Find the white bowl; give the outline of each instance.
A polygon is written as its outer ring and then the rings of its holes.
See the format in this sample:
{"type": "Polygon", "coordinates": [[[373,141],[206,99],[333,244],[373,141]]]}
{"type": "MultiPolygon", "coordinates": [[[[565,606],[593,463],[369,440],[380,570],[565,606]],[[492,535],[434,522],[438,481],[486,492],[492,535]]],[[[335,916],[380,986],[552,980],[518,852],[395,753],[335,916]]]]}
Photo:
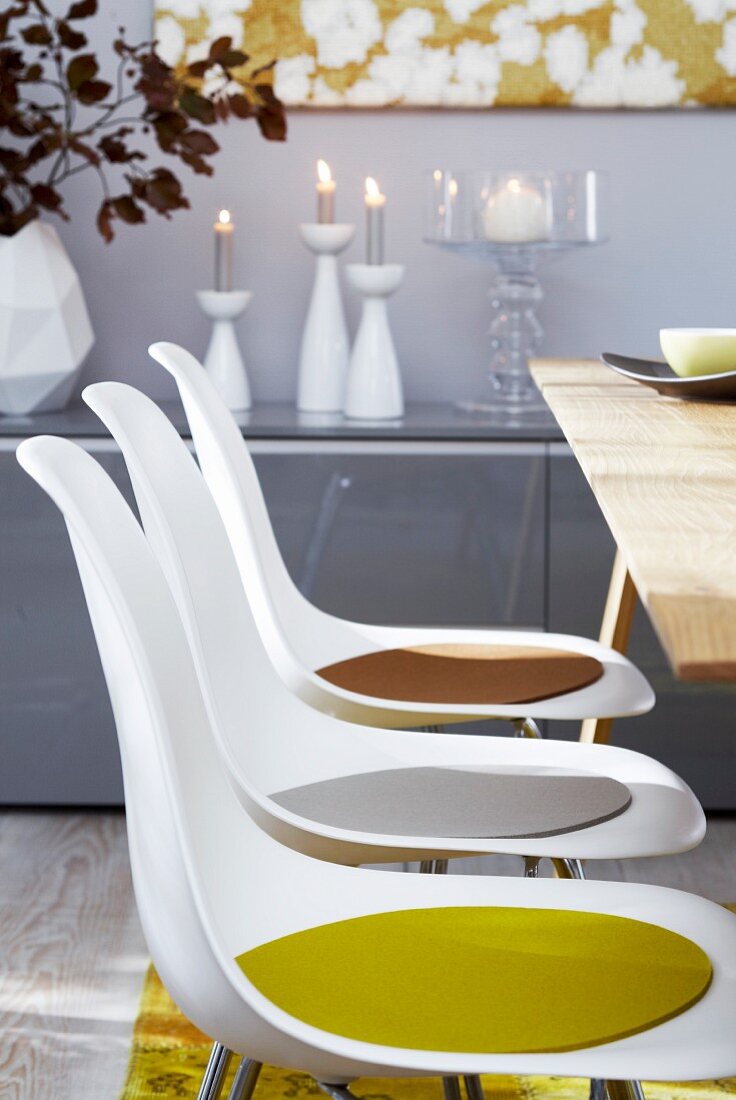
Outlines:
{"type": "Polygon", "coordinates": [[[736,329],[692,328],[688,329],[660,329],[660,343],[663,355],[674,372],[681,377],[692,377],[724,373],[736,371],[736,329]]]}

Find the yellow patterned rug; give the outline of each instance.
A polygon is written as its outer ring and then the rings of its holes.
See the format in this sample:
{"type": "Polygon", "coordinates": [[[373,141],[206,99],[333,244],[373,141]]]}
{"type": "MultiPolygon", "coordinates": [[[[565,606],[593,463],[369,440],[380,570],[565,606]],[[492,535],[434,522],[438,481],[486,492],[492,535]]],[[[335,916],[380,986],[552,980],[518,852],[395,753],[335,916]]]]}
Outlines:
{"type": "MultiPolygon", "coordinates": [[[[130,1060],[120,1100],[195,1100],[212,1044],[178,1010],[164,989],[154,969],[150,967],[144,983],[139,1012],[134,1028],[130,1060]]],[[[541,1077],[488,1077],[483,1079],[486,1100],[588,1100],[588,1082],[580,1079],[541,1077]]],[[[442,1100],[441,1082],[434,1079],[362,1079],[353,1086],[354,1092],[364,1100],[442,1100]]],[[[308,1097],[324,1097],[311,1078],[301,1073],[266,1067],[261,1074],[253,1100],[301,1100],[308,1097]]],[[[646,1100],[722,1100],[724,1094],[736,1094],[736,1078],[715,1081],[645,1085],[646,1100]]]]}

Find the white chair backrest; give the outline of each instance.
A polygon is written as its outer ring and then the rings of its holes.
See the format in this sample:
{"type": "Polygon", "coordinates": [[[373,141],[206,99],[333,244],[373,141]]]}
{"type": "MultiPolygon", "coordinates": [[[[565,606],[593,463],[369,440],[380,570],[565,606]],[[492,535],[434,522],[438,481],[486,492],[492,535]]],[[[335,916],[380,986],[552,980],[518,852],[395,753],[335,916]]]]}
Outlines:
{"type": "Polygon", "coordinates": [[[283,1043],[276,1032],[247,1006],[228,977],[235,952],[271,938],[273,918],[248,902],[248,894],[255,895],[280,875],[293,879],[293,861],[303,859],[265,836],[240,808],[219,759],[181,621],[164,577],[138,523],[112,481],[90,455],[68,440],[37,436],[18,447],[18,461],[55,502],[64,515],[78,566],[114,711],[123,767],[130,851],[136,898],[150,952],[167,988],[188,1017],[203,1030],[236,1049],[252,1034],[252,1050],[283,1058],[283,1043]]]}
{"type": "Polygon", "coordinates": [[[344,643],[344,630],[338,621],[320,611],[305,599],[292,581],[279,550],[254,464],[238,425],[201,365],[186,349],[172,343],[160,342],[149,347],[149,354],[174,376],[185,409],[200,466],[225,524],[259,629],[273,658],[279,662],[283,660],[284,636],[297,642],[302,635],[308,636],[313,668],[332,662],[336,644],[344,643]]]}
{"type": "Polygon", "coordinates": [[[108,427],[123,452],[148,540],[162,566],[184,624],[216,735],[230,767],[264,793],[352,770],[373,766],[375,754],[364,750],[356,731],[316,712],[289,690],[276,670],[259,633],[221,516],[195,461],[168,418],[152,400],[134,388],[118,382],[102,382],[85,388],[84,399],[108,427]]]}

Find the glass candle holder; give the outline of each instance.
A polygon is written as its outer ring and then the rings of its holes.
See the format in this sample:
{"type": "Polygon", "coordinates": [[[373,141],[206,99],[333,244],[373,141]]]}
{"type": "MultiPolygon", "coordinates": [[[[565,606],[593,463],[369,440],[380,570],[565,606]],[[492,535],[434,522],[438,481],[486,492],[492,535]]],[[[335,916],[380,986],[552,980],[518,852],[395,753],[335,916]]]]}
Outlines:
{"type": "Polygon", "coordinates": [[[541,262],[568,251],[603,242],[606,238],[601,219],[602,175],[594,170],[564,171],[498,169],[463,171],[437,169],[428,175],[424,239],[428,243],[492,263],[497,269],[490,293],[494,314],[490,329],[492,353],[486,388],[477,398],[458,402],[459,409],[506,422],[534,420],[547,415],[546,407],[529,373],[528,361],[541,347],[543,332],[535,311],[544,294],[536,271],[541,262]]]}

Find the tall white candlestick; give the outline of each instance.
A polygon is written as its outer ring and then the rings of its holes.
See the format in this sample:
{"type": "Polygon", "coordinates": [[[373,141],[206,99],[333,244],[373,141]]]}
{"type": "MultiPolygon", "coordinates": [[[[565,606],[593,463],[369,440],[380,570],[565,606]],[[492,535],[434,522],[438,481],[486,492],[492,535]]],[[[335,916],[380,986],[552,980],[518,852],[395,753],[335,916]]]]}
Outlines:
{"type": "Polygon", "coordinates": [[[365,183],[366,229],[366,262],[370,265],[382,265],[384,261],[384,209],[387,198],[380,191],[378,184],[373,178],[367,177],[365,183]]]}
{"type": "Polygon", "coordinates": [[[233,245],[234,227],[229,210],[220,210],[218,221],[214,224],[215,236],[215,291],[232,291],[233,275],[233,245]]]}
{"type": "Polygon", "coordinates": [[[320,158],[317,163],[318,181],[316,185],[318,204],[318,224],[332,224],[334,220],[334,204],[336,183],[332,178],[331,171],[328,164],[320,158]]]}
{"type": "Polygon", "coordinates": [[[526,243],[548,239],[550,232],[550,212],[546,196],[537,188],[522,183],[519,179],[511,178],[489,197],[482,213],[484,232],[489,241],[501,243],[526,243]]]}

